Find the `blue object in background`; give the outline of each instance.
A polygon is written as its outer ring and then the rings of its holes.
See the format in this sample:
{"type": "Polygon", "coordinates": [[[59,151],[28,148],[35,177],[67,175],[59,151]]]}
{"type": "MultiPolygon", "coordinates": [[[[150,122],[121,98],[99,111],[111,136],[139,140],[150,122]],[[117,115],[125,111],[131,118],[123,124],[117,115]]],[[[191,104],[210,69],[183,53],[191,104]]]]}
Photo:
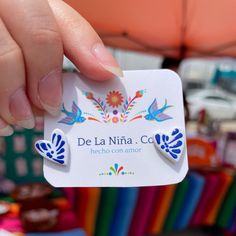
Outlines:
{"type": "Polygon", "coordinates": [[[195,172],[191,172],[188,176],[189,181],[189,185],[185,199],[182,207],[176,222],[175,223],[174,229],[178,230],[185,229],[188,225],[195,210],[201,196],[205,182],[205,180],[203,176],[195,172]]]}
{"type": "Polygon", "coordinates": [[[110,230],[109,235],[116,236],[123,236],[128,234],[129,227],[132,219],[133,214],[136,204],[138,196],[139,189],[134,187],[132,188],[121,188],[119,189],[118,198],[116,206],[115,211],[110,228],[110,230]]]}
{"type": "Polygon", "coordinates": [[[81,229],[76,229],[72,230],[60,232],[46,233],[29,233],[25,235],[27,236],[86,236],[85,232],[81,229]]]}
{"type": "Polygon", "coordinates": [[[210,82],[212,86],[213,85],[219,87],[225,91],[230,93],[235,94],[236,90],[236,70],[224,70],[216,69],[216,70],[210,82]]]}
{"type": "Polygon", "coordinates": [[[233,232],[235,232],[236,228],[236,206],[231,217],[228,223],[227,229],[228,229],[233,232]]]}

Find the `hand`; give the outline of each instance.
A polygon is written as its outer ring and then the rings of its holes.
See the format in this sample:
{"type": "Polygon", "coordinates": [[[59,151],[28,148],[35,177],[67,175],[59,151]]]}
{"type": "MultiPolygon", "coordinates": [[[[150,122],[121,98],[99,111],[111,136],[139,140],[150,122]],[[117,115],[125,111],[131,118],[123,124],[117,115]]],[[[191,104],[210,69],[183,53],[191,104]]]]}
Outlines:
{"type": "Polygon", "coordinates": [[[97,80],[103,80],[111,78],[115,75],[122,76],[122,72],[115,60],[105,48],[101,40],[86,20],[70,7],[60,0],[0,0],[0,136],[4,136],[11,135],[14,131],[10,125],[17,125],[29,129],[34,127],[34,108],[46,111],[52,115],[59,115],[62,95],[62,71],[63,53],[79,68],[82,73],[91,78],[97,80]]]}

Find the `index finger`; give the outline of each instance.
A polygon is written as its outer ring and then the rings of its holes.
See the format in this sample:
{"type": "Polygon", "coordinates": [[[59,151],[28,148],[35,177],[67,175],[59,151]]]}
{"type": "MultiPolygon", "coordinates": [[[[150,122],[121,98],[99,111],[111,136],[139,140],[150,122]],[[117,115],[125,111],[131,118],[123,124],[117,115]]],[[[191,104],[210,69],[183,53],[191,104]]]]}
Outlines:
{"type": "Polygon", "coordinates": [[[101,40],[97,34],[93,29],[89,23],[77,12],[69,6],[64,2],[60,0],[49,0],[49,3],[53,11],[60,30],[63,43],[64,50],[66,55],[79,69],[82,73],[91,78],[98,80],[104,80],[116,76],[122,77],[123,75],[122,71],[114,58],[104,46],[101,40]]]}

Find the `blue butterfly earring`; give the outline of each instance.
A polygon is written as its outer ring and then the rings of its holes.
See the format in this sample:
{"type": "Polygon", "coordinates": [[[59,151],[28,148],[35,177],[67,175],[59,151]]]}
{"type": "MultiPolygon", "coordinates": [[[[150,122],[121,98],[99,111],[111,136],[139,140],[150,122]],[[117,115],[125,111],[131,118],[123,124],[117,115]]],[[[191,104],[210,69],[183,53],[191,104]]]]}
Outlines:
{"type": "Polygon", "coordinates": [[[51,137],[51,141],[44,140],[40,140],[36,141],[35,146],[35,148],[39,154],[48,160],[60,165],[68,165],[69,148],[67,140],[65,134],[59,129],[55,129],[52,133],[51,137]]]}
{"type": "Polygon", "coordinates": [[[183,154],[184,146],[185,143],[184,138],[184,134],[179,128],[175,128],[170,134],[158,133],[154,135],[154,142],[158,150],[169,160],[174,163],[177,163],[183,154]]]}

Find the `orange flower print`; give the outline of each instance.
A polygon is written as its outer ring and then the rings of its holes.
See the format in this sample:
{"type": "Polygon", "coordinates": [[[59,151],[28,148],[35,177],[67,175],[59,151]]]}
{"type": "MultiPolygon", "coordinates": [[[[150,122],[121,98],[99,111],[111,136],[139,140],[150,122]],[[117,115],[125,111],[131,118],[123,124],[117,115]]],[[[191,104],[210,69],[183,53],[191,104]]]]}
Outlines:
{"type": "Polygon", "coordinates": [[[119,122],[119,118],[117,117],[113,117],[112,120],[113,123],[118,123],[119,122]]]}
{"type": "Polygon", "coordinates": [[[120,106],[123,102],[124,101],[123,98],[122,94],[120,92],[116,91],[110,91],[107,95],[106,100],[107,104],[112,107],[114,108],[120,106]]]}

